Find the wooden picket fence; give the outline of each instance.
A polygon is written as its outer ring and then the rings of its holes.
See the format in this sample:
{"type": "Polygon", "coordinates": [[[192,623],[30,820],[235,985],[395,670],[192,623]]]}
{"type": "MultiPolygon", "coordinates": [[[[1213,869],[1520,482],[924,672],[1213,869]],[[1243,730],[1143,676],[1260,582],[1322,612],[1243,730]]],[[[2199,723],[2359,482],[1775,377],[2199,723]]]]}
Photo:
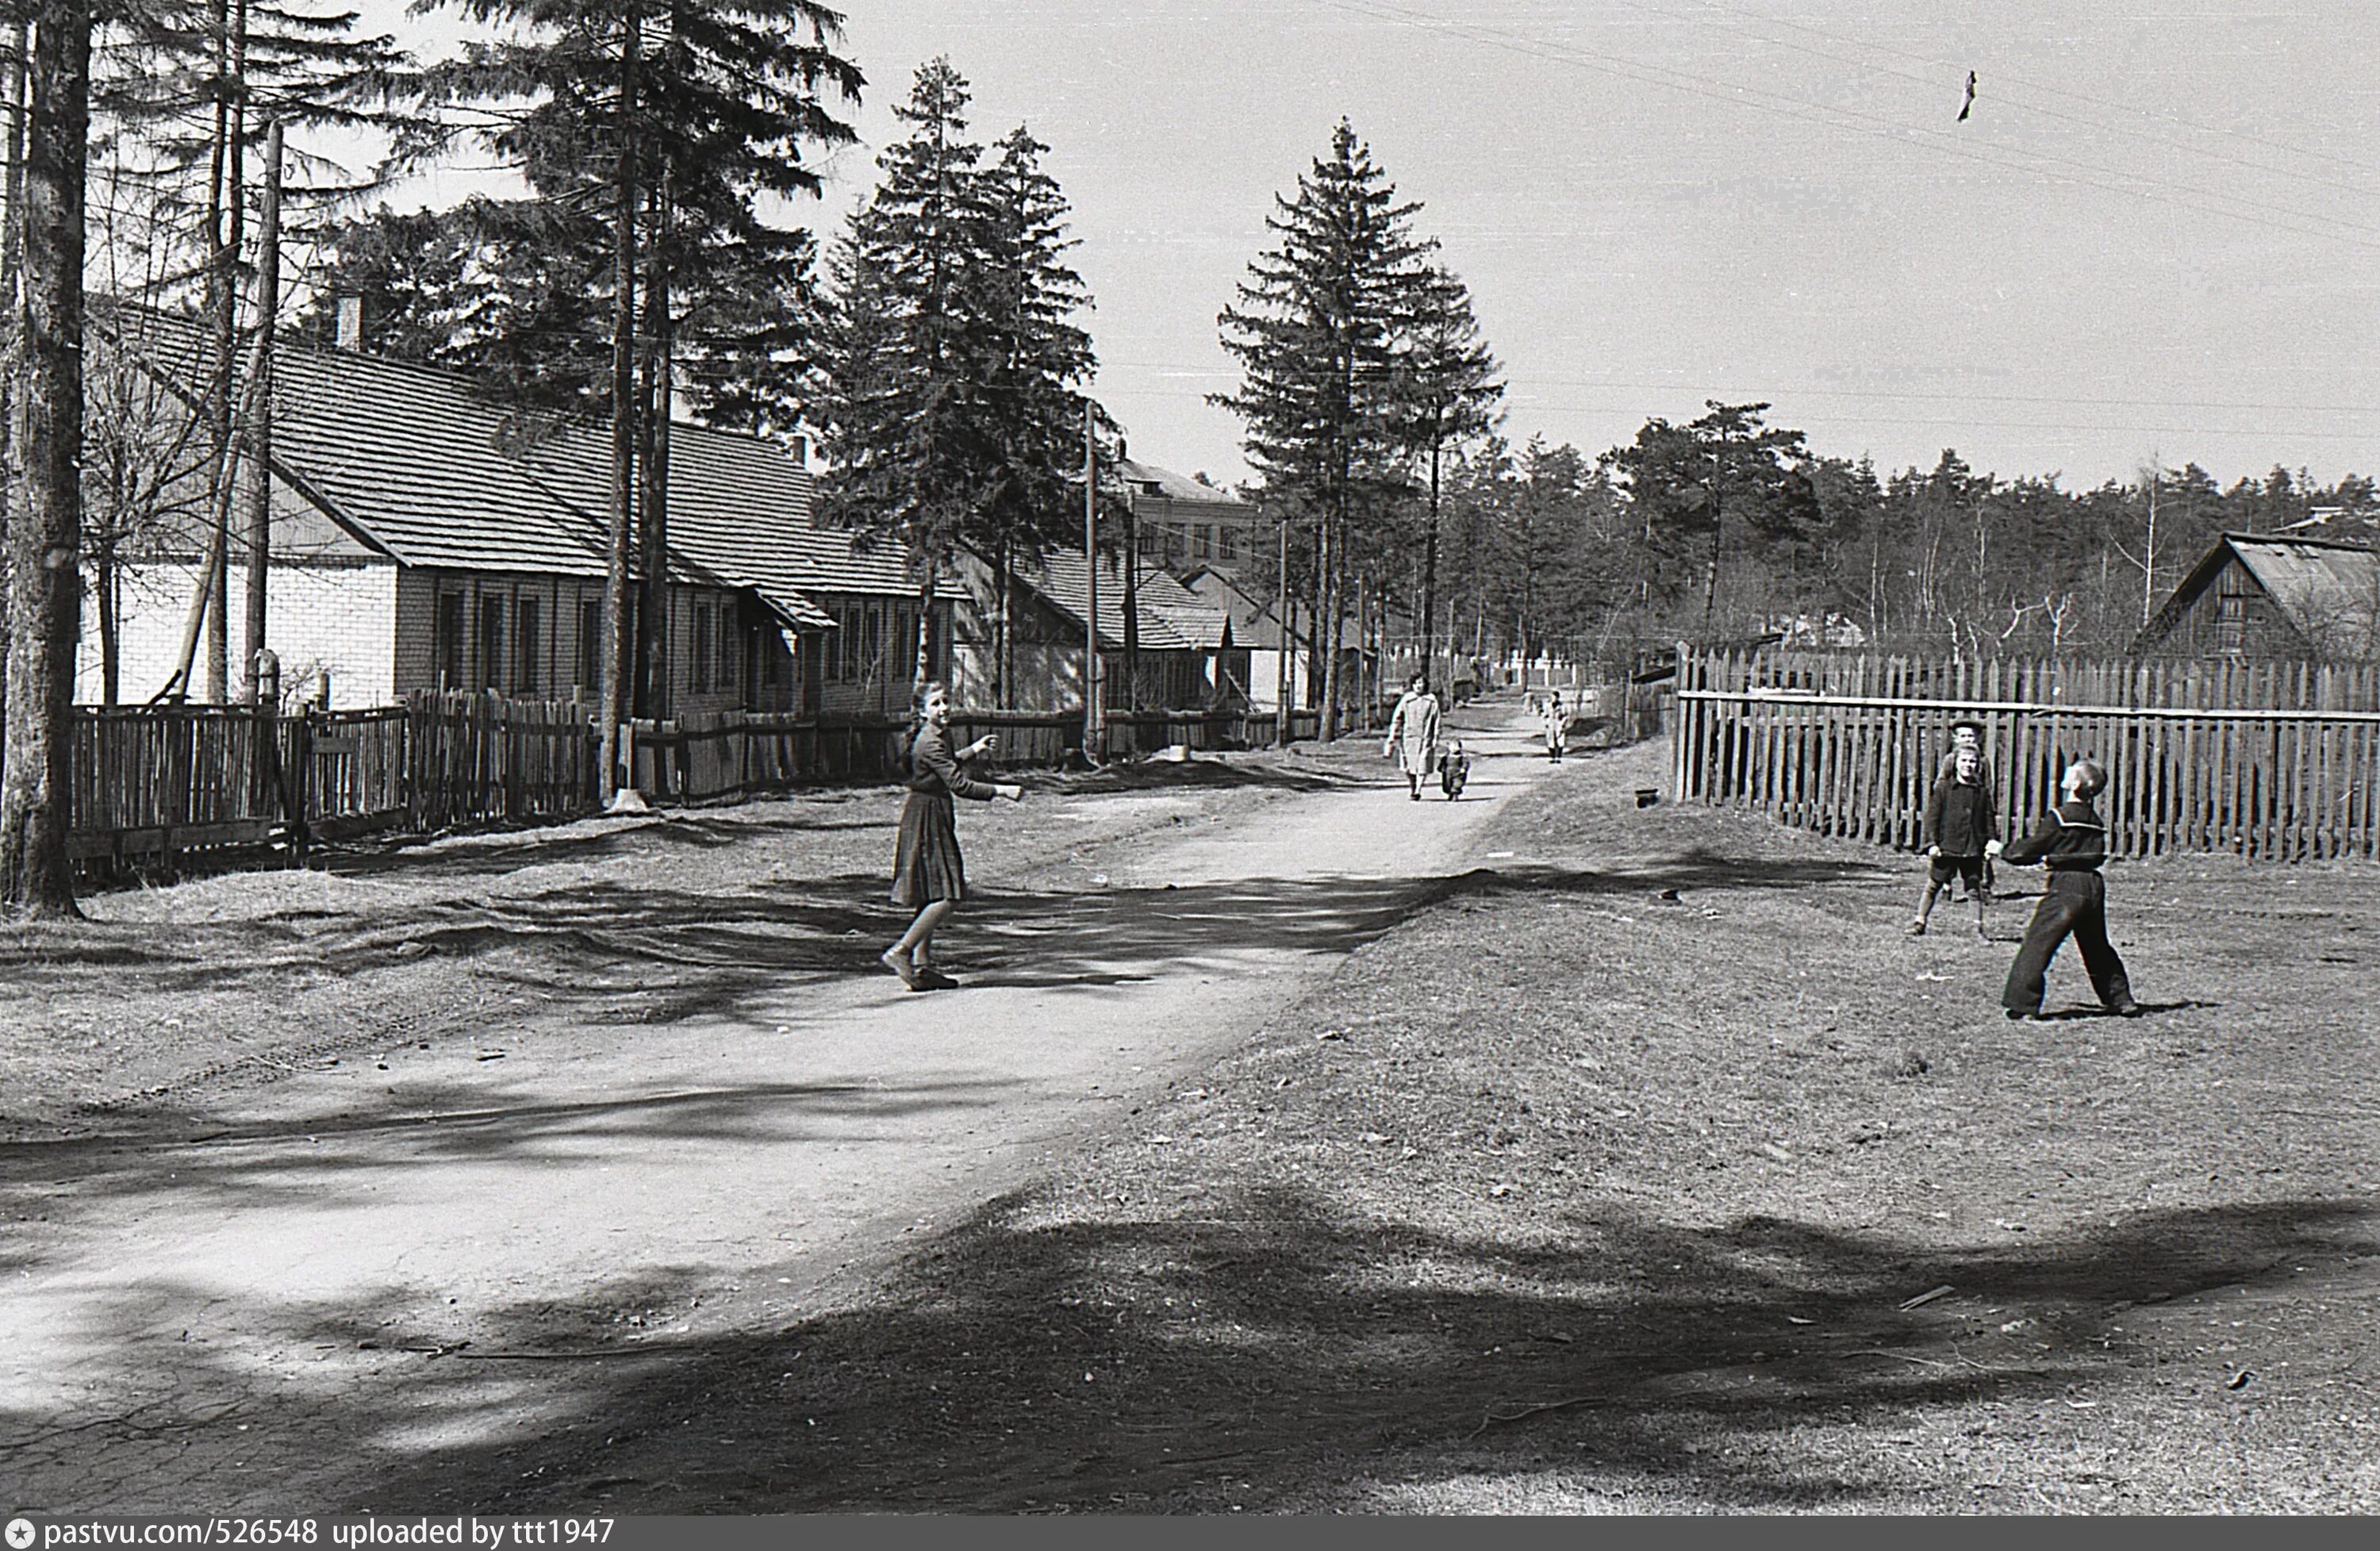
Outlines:
{"type": "MultiPolygon", "coordinates": [[[[310,846],[367,837],[565,820],[596,812],[601,799],[599,741],[587,708],[571,702],[516,701],[487,694],[419,692],[398,707],[281,717],[225,707],[79,708],[74,723],[71,854],[87,876],[153,874],[301,858],[310,846]]],[[[906,721],[899,717],[813,718],[729,712],[629,724],[625,754],[637,789],[662,804],[710,801],[838,782],[884,780],[906,773],[906,721]]],[[[1114,712],[1104,728],[1102,757],[1123,757],[1177,744],[1206,751],[1269,745],[1277,729],[1269,712],[1114,712]]],[[[999,740],[988,762],[1013,768],[1055,768],[1077,757],[1084,742],[1080,714],[969,710],[953,717],[954,745],[994,733],[999,740]]],[[[1293,713],[1293,735],[1314,736],[1314,712],[1293,713]]]]}
{"type": "Polygon", "coordinates": [[[2061,771],[2073,759],[2089,757],[2107,768],[2111,785],[2099,801],[2113,854],[2135,857],[2176,852],[2227,852],[2259,859],[2371,858],[2380,852],[2380,670],[2370,665],[2008,660],[1970,661],[1768,651],[1708,652],[1680,650],[1672,784],[1678,799],[1752,808],[1787,825],[1905,849],[1920,843],[1923,811],[1954,720],[1979,721],[2010,835],[2055,802],[2061,771]]]}

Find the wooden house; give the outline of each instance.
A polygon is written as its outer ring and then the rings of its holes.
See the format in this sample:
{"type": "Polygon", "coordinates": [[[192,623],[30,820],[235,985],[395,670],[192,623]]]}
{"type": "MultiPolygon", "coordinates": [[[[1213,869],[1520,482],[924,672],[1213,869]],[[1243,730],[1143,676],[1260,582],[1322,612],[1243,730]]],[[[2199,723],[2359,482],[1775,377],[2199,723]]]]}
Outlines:
{"type": "Polygon", "coordinates": [[[2192,568],[2131,645],[2133,655],[2205,659],[2333,660],[2369,660],[2380,643],[2380,555],[2369,547],[2296,536],[2226,533],[2192,568]]]}
{"type": "MultiPolygon", "coordinates": [[[[1090,573],[1080,550],[1059,550],[1012,569],[1005,618],[1007,669],[1003,697],[1001,663],[1003,616],[996,569],[977,554],[964,553],[959,569],[966,599],[956,609],[952,678],[953,696],[961,705],[1050,711],[1079,708],[1090,602],[1090,573]]],[[[1136,694],[1126,691],[1125,576],[1118,556],[1102,554],[1097,584],[1098,635],[1106,698],[1114,708],[1135,702],[1145,709],[1195,709],[1236,704],[1232,672],[1235,651],[1228,615],[1183,587],[1160,567],[1145,563],[1135,579],[1139,682],[1136,694]]]]}
{"type": "MultiPolygon", "coordinates": [[[[518,697],[595,698],[612,474],[609,422],[530,413],[474,377],[354,352],[279,348],[273,407],[273,527],[266,642],[281,659],[285,694],[343,708],[384,704],[415,689],[486,688],[518,697]]],[[[898,554],[869,551],[813,520],[815,484],[795,446],[679,422],[671,427],[667,714],[737,709],[820,713],[906,709],[918,596],[898,554]]],[[[202,558],[206,499],[176,503],[176,515],[129,548],[105,581],[117,626],[121,697],[145,701],[164,687],[178,664],[202,558]]],[[[144,309],[101,307],[95,316],[125,355],[194,407],[208,374],[206,333],[194,321],[144,309]]],[[[87,608],[77,697],[101,697],[96,609],[87,608]]],[[[935,648],[946,655],[956,584],[944,584],[930,608],[935,648]]],[[[236,542],[229,581],[236,642],[245,548],[236,542]]]]}

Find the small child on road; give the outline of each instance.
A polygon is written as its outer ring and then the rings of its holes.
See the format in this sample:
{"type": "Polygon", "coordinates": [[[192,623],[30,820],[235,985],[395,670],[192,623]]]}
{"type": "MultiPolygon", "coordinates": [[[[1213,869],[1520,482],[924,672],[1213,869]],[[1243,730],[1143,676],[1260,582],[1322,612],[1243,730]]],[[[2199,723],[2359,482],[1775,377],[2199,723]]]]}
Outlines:
{"type": "Polygon", "coordinates": [[[1929,863],[1927,881],[1919,912],[1908,929],[1911,936],[1924,936],[1939,893],[1956,878],[1962,879],[1974,904],[1977,934],[1988,939],[1985,917],[1991,891],[1985,874],[1988,857],[1998,854],[2002,847],[1996,835],[1999,822],[1992,794],[1983,782],[1980,752],[1972,745],[1955,750],[1949,773],[1937,781],[1930,795],[1924,820],[1924,836],[1929,863]]]}
{"type": "Polygon", "coordinates": [[[2130,1018],[2143,1011],[2132,998],[2125,966],[2107,934],[2104,882],[2098,871],[2106,857],[2106,830],[2091,801],[2107,785],[2107,773],[2096,762],[2082,758],[2066,769],[2061,784],[2061,800],[2032,832],[2002,854],[2013,865],[2044,864],[2048,870],[2046,889],[2008,977],[2002,1000],[2010,1020],[2037,1020],[2045,998],[2046,971],[2056,952],[2070,935],[2074,939],[2095,993],[2108,1012],[2130,1018]]]}

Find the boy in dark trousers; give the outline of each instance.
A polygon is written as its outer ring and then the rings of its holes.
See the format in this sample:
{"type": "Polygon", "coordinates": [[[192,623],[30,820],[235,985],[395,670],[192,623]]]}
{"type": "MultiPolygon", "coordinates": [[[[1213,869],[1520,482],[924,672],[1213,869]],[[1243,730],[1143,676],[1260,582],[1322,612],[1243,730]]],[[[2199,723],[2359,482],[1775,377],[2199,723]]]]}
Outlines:
{"type": "Polygon", "coordinates": [[[1962,878],[1975,905],[1977,935],[1989,939],[1984,921],[1991,891],[1985,873],[1987,858],[2002,849],[1996,836],[1998,820],[1992,794],[1982,780],[1980,751],[1971,746],[1956,750],[1947,773],[1934,785],[1925,815],[1923,834],[1929,860],[1928,878],[1919,912],[1908,930],[1911,936],[1923,936],[1938,895],[1955,878],[1962,878]]]}
{"type": "Polygon", "coordinates": [[[2095,990],[2108,1012],[2129,1018],[2143,1011],[2132,998],[2125,967],[2107,934],[2104,882],[2098,871],[2106,857],[2106,830],[2091,801],[2107,784],[2105,769],[2087,758],[2069,766],[2061,783],[2062,799],[2034,830],[2002,854],[2013,865],[2044,864],[2048,870],[2046,889],[2005,984],[2003,1002],[2009,1020],[2038,1020],[2046,988],[2046,971],[2055,952],[2071,934],[2095,990]]]}
{"type": "MultiPolygon", "coordinates": [[[[1950,743],[1937,762],[1937,782],[1951,777],[1961,753],[1973,752],[1977,761],[1975,780],[1997,812],[1997,783],[1993,769],[1984,750],[1985,725],[1973,718],[1962,718],[1952,722],[1949,730],[1950,743]]],[[[1997,883],[1993,859],[1998,854],[1996,846],[1982,863],[1981,875],[1985,890],[1988,892],[1997,883]]],[[[1967,891],[1973,893],[1973,886],[1970,884],[1967,891]]]]}

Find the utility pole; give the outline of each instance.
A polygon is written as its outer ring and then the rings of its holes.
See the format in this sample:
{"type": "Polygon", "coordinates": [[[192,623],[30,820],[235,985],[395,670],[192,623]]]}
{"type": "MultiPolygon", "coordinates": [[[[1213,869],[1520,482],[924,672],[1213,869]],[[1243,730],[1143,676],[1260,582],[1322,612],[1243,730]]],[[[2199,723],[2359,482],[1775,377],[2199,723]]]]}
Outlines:
{"type": "Polygon", "coordinates": [[[1097,493],[1097,460],[1093,408],[1087,400],[1084,411],[1085,460],[1084,467],[1085,489],[1084,528],[1085,538],[1087,603],[1086,633],[1084,748],[1087,762],[1099,764],[1100,749],[1099,675],[1098,612],[1098,562],[1096,543],[1097,493]]]}
{"type": "Polygon", "coordinates": [[[254,410],[249,420],[247,570],[243,648],[244,700],[251,706],[259,704],[259,658],[266,648],[271,528],[275,321],[279,303],[284,129],[277,119],[268,128],[261,206],[257,284],[258,332],[253,371],[254,410]]]}

